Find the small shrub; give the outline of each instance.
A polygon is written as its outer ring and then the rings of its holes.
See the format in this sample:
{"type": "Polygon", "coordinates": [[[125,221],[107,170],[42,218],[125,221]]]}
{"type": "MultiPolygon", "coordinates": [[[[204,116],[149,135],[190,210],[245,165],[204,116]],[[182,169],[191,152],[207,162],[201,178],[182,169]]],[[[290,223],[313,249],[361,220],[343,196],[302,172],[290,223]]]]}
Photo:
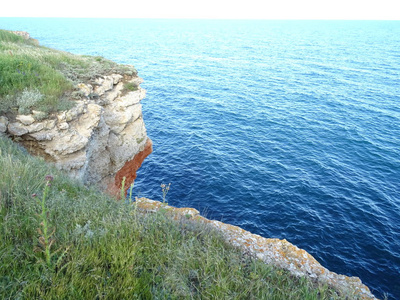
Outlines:
{"type": "Polygon", "coordinates": [[[128,82],[124,84],[124,91],[126,92],[133,91],[137,91],[139,86],[136,82],[128,82]]]}
{"type": "Polygon", "coordinates": [[[139,144],[143,142],[145,138],[143,137],[141,138],[136,138],[137,145],[138,144],[139,144]]]}
{"type": "Polygon", "coordinates": [[[40,121],[45,119],[45,118],[49,115],[44,112],[41,111],[37,111],[39,112],[33,114],[33,116],[36,121],[40,121]]]}
{"type": "Polygon", "coordinates": [[[17,104],[19,107],[19,113],[25,114],[29,113],[31,108],[33,107],[43,99],[43,96],[38,89],[31,89],[25,88],[19,96],[17,96],[17,104]]]}
{"type": "Polygon", "coordinates": [[[1,98],[0,99],[0,113],[2,112],[6,112],[10,110],[15,104],[15,97],[12,95],[6,95],[5,97],[1,98]]]}

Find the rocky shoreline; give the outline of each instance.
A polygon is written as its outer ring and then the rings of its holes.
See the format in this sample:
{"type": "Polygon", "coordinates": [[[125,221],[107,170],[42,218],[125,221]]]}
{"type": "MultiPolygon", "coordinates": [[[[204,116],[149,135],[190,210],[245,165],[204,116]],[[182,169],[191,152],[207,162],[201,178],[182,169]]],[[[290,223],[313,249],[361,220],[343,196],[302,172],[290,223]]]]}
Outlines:
{"type": "Polygon", "coordinates": [[[339,292],[343,297],[343,299],[361,299],[368,300],[377,299],[371,292],[367,286],[363,284],[358,277],[350,277],[332,272],[324,267],[312,256],[304,250],[297,247],[286,240],[265,238],[261,236],[246,231],[239,227],[214,220],[210,220],[200,215],[198,210],[191,208],[176,208],[163,203],[145,198],[136,198],[138,209],[145,213],[150,213],[165,210],[176,219],[191,219],[208,225],[222,233],[227,243],[239,248],[245,253],[255,257],[267,263],[289,271],[293,276],[304,276],[320,283],[329,285],[339,292]]]}

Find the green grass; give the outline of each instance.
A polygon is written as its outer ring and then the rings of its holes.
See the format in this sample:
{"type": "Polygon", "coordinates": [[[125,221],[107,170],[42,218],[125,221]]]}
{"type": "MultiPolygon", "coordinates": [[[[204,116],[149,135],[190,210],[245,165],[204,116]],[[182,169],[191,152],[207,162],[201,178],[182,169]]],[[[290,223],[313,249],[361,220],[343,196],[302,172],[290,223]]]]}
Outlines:
{"type": "Polygon", "coordinates": [[[123,92],[134,91],[138,90],[138,84],[136,83],[128,82],[124,84],[123,92]]]}
{"type": "Polygon", "coordinates": [[[286,271],[274,268],[244,255],[236,249],[226,244],[218,233],[205,226],[188,219],[178,221],[170,219],[165,213],[145,214],[137,212],[133,206],[112,199],[71,179],[61,172],[49,166],[42,160],[30,156],[7,139],[0,138],[0,218],[0,299],[303,299],[342,299],[331,288],[317,285],[307,280],[293,277],[286,271]],[[47,241],[54,240],[46,255],[43,235],[48,237],[47,241]],[[54,235],[50,237],[50,231],[55,230],[54,235]],[[43,227],[49,228],[46,235],[43,227]],[[54,179],[46,178],[50,173],[54,179]]]}
{"type": "Polygon", "coordinates": [[[0,30],[0,112],[19,111],[19,113],[29,113],[31,109],[49,112],[64,110],[72,107],[73,103],[68,98],[78,82],[89,82],[97,77],[114,73],[136,76],[137,72],[132,66],[120,65],[111,61],[98,56],[87,56],[77,55],[40,46],[31,40],[27,40],[8,31],[0,30]],[[26,101],[27,95],[36,95],[36,101],[26,101]]]}

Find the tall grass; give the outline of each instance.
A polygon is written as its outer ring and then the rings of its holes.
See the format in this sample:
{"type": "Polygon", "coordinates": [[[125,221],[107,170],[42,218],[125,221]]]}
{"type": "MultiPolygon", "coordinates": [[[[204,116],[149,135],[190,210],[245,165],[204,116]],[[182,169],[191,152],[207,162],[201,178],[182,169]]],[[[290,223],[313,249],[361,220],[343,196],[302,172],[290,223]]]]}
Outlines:
{"type": "MultiPolygon", "coordinates": [[[[17,43],[22,44],[33,45],[37,44],[32,40],[30,39],[26,39],[21,36],[14,34],[11,32],[3,30],[0,30],[0,41],[5,42],[17,43]]],[[[2,50],[2,46],[4,46],[0,44],[0,50],[2,50]]]]}
{"type": "Polygon", "coordinates": [[[33,57],[26,55],[11,55],[4,53],[0,53],[0,97],[3,98],[13,96],[17,99],[19,98],[24,90],[37,90],[43,95],[43,99],[36,103],[36,109],[46,111],[57,110],[61,98],[67,91],[71,91],[73,87],[72,83],[63,76],[63,74],[48,65],[42,63],[33,57]]]}
{"type": "Polygon", "coordinates": [[[339,299],[338,295],[326,286],[318,286],[307,280],[292,277],[288,272],[274,268],[244,255],[236,249],[226,244],[218,233],[205,226],[190,220],[173,220],[163,213],[143,214],[136,211],[134,205],[118,202],[90,188],[85,187],[37,158],[32,158],[4,137],[0,140],[0,236],[0,299],[339,299]],[[38,251],[43,235],[43,218],[54,233],[46,242],[53,241],[47,252],[38,251]],[[48,174],[52,175],[51,186],[45,187],[49,183],[48,174]]]}

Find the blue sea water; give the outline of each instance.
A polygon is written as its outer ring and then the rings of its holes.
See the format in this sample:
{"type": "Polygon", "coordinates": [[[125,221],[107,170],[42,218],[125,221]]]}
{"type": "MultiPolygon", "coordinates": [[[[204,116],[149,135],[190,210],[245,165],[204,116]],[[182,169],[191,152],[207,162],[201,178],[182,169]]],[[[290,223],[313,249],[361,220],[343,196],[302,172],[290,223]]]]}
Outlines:
{"type": "Polygon", "coordinates": [[[26,30],[43,45],[79,54],[100,55],[118,62],[134,64],[145,81],[142,85],[148,92],[143,104],[144,118],[148,132],[154,144],[154,152],[146,160],[138,173],[134,194],[162,200],[161,183],[172,183],[167,200],[172,206],[197,208],[209,217],[233,224],[266,237],[285,239],[306,250],[331,271],[360,278],[380,298],[386,293],[390,299],[400,299],[400,22],[393,21],[252,21],[91,19],[34,19],[0,18],[0,29],[26,30]]]}

